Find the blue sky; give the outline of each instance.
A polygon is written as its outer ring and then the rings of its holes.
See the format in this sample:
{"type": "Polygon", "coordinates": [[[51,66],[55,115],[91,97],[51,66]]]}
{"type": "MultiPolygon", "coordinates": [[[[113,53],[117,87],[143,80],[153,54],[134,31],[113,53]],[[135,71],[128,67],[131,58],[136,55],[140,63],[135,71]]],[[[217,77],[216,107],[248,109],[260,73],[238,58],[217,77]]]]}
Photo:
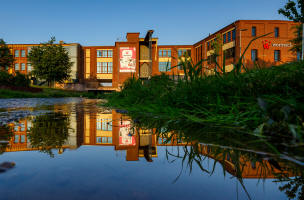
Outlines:
{"type": "Polygon", "coordinates": [[[66,42],[75,42],[85,45],[114,45],[117,39],[124,39],[127,32],[140,32],[143,37],[148,29],[155,29],[154,36],[159,38],[159,44],[165,45],[178,44],[193,44],[206,36],[231,23],[239,19],[268,19],[285,20],[284,17],[278,14],[277,10],[285,5],[288,0],[173,0],[67,0],[0,0],[1,5],[0,20],[0,38],[2,38],[8,43],[38,43],[47,41],[51,36],[55,36],[57,40],[63,40],[66,42]]]}

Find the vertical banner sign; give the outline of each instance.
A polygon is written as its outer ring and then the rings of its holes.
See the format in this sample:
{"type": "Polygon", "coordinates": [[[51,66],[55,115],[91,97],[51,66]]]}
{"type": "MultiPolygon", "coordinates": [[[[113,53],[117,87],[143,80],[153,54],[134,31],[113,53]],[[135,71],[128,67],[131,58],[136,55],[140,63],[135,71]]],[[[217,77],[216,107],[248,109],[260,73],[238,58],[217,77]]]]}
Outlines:
{"type": "Polygon", "coordinates": [[[120,72],[135,72],[136,70],[136,48],[134,47],[121,47],[120,50],[120,72]]]}
{"type": "Polygon", "coordinates": [[[119,138],[119,145],[123,145],[134,146],[136,144],[135,139],[136,138],[132,135],[130,135],[131,129],[131,122],[129,121],[122,121],[121,125],[120,123],[119,138]]]}

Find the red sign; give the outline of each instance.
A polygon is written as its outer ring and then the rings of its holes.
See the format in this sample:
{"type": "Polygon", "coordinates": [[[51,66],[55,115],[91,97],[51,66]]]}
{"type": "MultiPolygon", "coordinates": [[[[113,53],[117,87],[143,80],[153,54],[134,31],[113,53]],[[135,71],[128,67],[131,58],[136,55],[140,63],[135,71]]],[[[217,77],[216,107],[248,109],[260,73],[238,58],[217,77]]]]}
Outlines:
{"type": "Polygon", "coordinates": [[[136,48],[134,47],[121,47],[120,50],[120,72],[135,72],[136,70],[136,48]]]}
{"type": "Polygon", "coordinates": [[[267,40],[266,40],[262,42],[263,44],[263,48],[265,49],[269,49],[271,45],[271,42],[267,40]]]}

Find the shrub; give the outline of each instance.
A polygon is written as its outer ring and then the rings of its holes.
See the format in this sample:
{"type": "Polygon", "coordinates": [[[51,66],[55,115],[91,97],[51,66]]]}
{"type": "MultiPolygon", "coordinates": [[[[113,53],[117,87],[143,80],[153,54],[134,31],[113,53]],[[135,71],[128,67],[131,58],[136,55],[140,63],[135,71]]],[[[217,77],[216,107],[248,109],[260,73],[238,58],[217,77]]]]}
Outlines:
{"type": "Polygon", "coordinates": [[[2,70],[0,70],[0,83],[1,87],[3,85],[11,85],[12,83],[13,77],[14,76],[10,74],[6,71],[2,70]]]}
{"type": "Polygon", "coordinates": [[[29,80],[28,76],[22,74],[18,72],[17,72],[15,76],[14,76],[6,71],[0,71],[0,85],[9,86],[29,87],[30,83],[30,78],[29,80]]]}
{"type": "Polygon", "coordinates": [[[30,83],[30,81],[28,77],[28,76],[25,75],[18,72],[17,72],[13,79],[13,85],[23,87],[29,87],[30,83]]]}

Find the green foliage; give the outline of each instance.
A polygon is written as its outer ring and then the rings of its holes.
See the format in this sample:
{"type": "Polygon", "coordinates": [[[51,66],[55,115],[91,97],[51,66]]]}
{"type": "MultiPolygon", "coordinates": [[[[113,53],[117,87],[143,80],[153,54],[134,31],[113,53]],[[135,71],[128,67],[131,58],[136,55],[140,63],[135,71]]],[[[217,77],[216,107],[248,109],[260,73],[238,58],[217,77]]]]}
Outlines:
{"type": "Polygon", "coordinates": [[[25,75],[18,72],[17,72],[15,76],[11,74],[10,74],[6,71],[0,71],[0,85],[11,86],[28,87],[29,87],[30,83],[29,77],[25,75]]]}
{"type": "Polygon", "coordinates": [[[303,25],[298,25],[294,27],[295,31],[294,32],[295,38],[289,41],[293,43],[293,48],[292,46],[291,51],[296,52],[294,53],[301,52],[302,52],[302,38],[303,32],[302,34],[303,29],[304,17],[304,2],[303,0],[299,0],[295,1],[288,0],[288,1],[284,7],[278,10],[278,13],[283,15],[289,19],[295,22],[301,22],[302,24],[303,25]]]}
{"type": "Polygon", "coordinates": [[[283,15],[288,18],[288,19],[296,22],[300,22],[304,23],[304,1],[302,0],[292,1],[294,0],[288,0],[288,1],[284,7],[278,10],[278,13],[283,15]]]}
{"type": "Polygon", "coordinates": [[[50,41],[39,46],[36,46],[32,48],[28,56],[28,59],[31,63],[33,67],[32,74],[36,77],[47,81],[49,86],[52,82],[57,82],[61,83],[70,78],[71,67],[73,63],[70,60],[69,55],[66,49],[60,44],[54,44],[56,38],[52,37],[50,41]]]}
{"type": "Polygon", "coordinates": [[[0,39],[0,70],[5,70],[12,66],[14,62],[14,58],[6,44],[3,39],[0,39]]]}
{"type": "Polygon", "coordinates": [[[10,85],[13,81],[12,82],[13,78],[13,75],[8,73],[7,71],[0,71],[0,85],[10,85]]]}
{"type": "Polygon", "coordinates": [[[130,79],[125,83],[124,88],[121,92],[114,93],[108,97],[109,102],[108,105],[119,108],[127,109],[128,111],[146,114],[148,118],[155,115],[158,119],[169,120],[165,123],[175,122],[181,120],[186,124],[196,123],[200,125],[200,129],[208,131],[211,129],[222,128],[227,131],[228,128],[245,132],[253,132],[257,127],[271,119],[277,122],[282,126],[287,126],[288,135],[293,135],[292,131],[287,125],[293,124],[299,128],[298,133],[302,133],[304,129],[303,125],[304,113],[303,101],[304,95],[304,84],[303,80],[304,71],[302,62],[293,63],[264,69],[252,69],[244,73],[236,74],[232,72],[220,75],[208,76],[202,76],[190,78],[185,79],[173,80],[165,75],[154,77],[148,82],[143,82],[134,78],[130,79]],[[289,106],[292,111],[291,117],[288,122],[278,116],[283,114],[275,111],[283,108],[285,106],[289,106]],[[268,105],[267,111],[263,111],[258,102],[259,98],[263,99],[268,105]]]}
{"type": "Polygon", "coordinates": [[[52,150],[54,148],[61,148],[64,144],[68,137],[69,133],[69,119],[68,115],[61,113],[52,113],[50,114],[42,115],[35,118],[33,122],[33,126],[30,130],[28,134],[32,146],[40,149],[40,151],[48,153],[51,157],[54,157],[54,153],[53,155],[52,150]]]}

